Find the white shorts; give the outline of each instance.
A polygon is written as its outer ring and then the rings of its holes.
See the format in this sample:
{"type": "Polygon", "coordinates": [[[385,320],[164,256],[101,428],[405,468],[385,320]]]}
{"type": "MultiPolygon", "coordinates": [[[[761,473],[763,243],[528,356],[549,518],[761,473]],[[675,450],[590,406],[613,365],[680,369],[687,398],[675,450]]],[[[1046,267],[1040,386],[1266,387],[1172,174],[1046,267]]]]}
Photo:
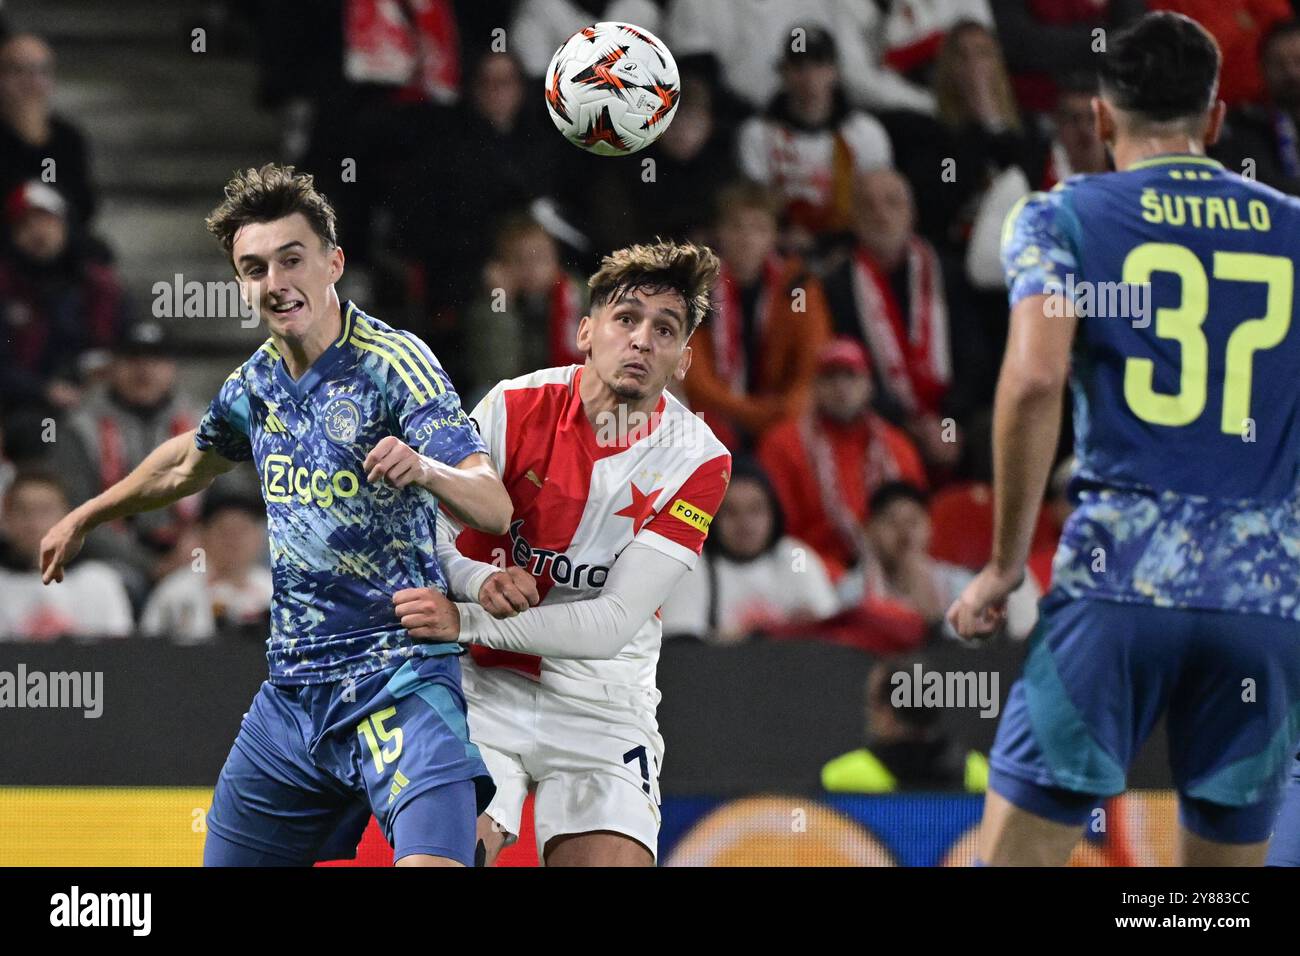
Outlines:
{"type": "Polygon", "coordinates": [[[535,786],[534,818],[537,847],[544,864],[545,845],[556,836],[608,830],[632,837],[656,855],[660,820],[658,779],[663,758],[663,744],[654,715],[658,691],[558,680],[565,692],[501,668],[482,668],[463,658],[463,687],[468,706],[469,730],[497,787],[495,796],[486,812],[513,840],[519,833],[523,805],[530,787],[535,786]]]}

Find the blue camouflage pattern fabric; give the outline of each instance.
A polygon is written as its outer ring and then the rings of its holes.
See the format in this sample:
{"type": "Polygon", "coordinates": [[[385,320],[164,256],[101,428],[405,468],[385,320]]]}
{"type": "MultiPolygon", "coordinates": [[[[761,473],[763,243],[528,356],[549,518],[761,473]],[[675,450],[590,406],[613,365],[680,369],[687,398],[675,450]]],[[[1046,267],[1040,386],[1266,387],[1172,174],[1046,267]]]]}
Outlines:
{"type": "Polygon", "coordinates": [[[411,486],[398,490],[383,482],[369,484],[362,465],[369,452],[384,436],[395,435],[426,456],[454,466],[472,453],[487,451],[443,368],[419,337],[391,327],[344,302],[342,334],[296,383],[270,339],[226,380],[198,427],[196,446],[235,461],[254,461],[266,505],[274,588],[268,654],[271,682],[278,685],[307,685],[346,680],[387,668],[411,657],[462,652],[459,645],[412,643],[392,611],[391,594],[408,587],[448,588],[434,551],[437,501],[426,489],[411,486]]]}
{"type": "Polygon", "coordinates": [[[1240,178],[1205,157],[1167,156],[1137,164],[1126,172],[1072,177],[1049,193],[1032,193],[1010,212],[1003,233],[1002,258],[1012,306],[1029,295],[1061,293],[1073,296],[1079,317],[1071,360],[1076,462],[1068,492],[1075,509],[1065,525],[1053,565],[1053,588],[1072,596],[1300,618],[1300,363],[1300,324],[1286,314],[1287,330],[1277,343],[1251,351],[1248,363],[1226,361],[1233,332],[1265,315],[1272,297],[1295,310],[1291,279],[1271,285],[1257,274],[1224,276],[1224,256],[1277,264],[1278,276],[1288,276],[1300,224],[1300,202],[1269,188],[1240,178]],[[1180,393],[1187,344],[1175,336],[1171,313],[1203,303],[1204,319],[1182,338],[1204,337],[1205,407],[1193,420],[1176,425],[1155,423],[1136,412],[1127,395],[1134,360],[1151,362],[1151,391],[1160,397],[1180,393]],[[1085,291],[1121,281],[1133,251],[1146,244],[1147,261],[1156,263],[1147,280],[1150,308],[1142,315],[1113,315],[1099,308],[1100,293],[1085,301],[1085,291]],[[1249,413],[1239,432],[1227,409],[1229,387],[1249,394],[1249,413]],[[1199,285],[1196,261],[1205,275],[1203,294],[1193,292],[1199,285]]]}

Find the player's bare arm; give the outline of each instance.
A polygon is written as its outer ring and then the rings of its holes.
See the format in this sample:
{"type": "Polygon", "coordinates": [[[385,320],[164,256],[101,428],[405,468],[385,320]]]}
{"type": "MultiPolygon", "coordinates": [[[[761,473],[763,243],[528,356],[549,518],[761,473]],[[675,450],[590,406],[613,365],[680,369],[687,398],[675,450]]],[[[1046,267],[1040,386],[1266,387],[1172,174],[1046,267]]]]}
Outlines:
{"type": "Polygon", "coordinates": [[[452,467],[422,454],[395,436],[387,436],[379,441],[367,456],[363,464],[368,482],[385,481],[397,488],[417,485],[431,492],[463,524],[491,534],[504,534],[508,529],[513,507],[508,494],[488,456],[482,453],[473,453],[452,467]]]}
{"type": "Polygon", "coordinates": [[[70,512],[46,534],[41,544],[40,565],[44,584],[64,581],[64,566],[76,556],[87,534],[100,525],[129,515],[165,507],[187,496],[203,490],[219,475],[233,468],[236,464],[211,451],[200,451],[195,444],[195,429],[163,442],[122,480],[70,512]]]}
{"type": "Polygon", "coordinates": [[[1077,322],[1072,306],[1063,299],[1048,310],[1048,295],[1033,295],[1022,300],[1012,309],[1007,345],[996,391],[993,426],[995,525],[992,558],[949,609],[946,619],[963,639],[985,639],[997,631],[1005,620],[1007,598],[1022,580],[1042,496],[1047,483],[1058,441],[1064,387],[1068,377],[1070,349],[1077,322]]]}

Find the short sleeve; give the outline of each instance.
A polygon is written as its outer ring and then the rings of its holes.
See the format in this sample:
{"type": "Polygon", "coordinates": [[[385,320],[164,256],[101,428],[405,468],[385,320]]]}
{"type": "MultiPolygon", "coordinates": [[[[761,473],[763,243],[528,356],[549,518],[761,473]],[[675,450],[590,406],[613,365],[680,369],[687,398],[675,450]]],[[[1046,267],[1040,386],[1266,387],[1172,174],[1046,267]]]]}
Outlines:
{"type": "Polygon", "coordinates": [[[249,433],[250,407],[241,369],[229,376],[210,405],[198,427],[195,442],[196,447],[203,452],[212,451],[231,461],[247,461],[253,457],[249,433]]]}
{"type": "Polygon", "coordinates": [[[484,453],[487,449],[470,417],[463,408],[449,377],[425,344],[415,336],[405,332],[392,332],[402,340],[393,350],[400,353],[391,365],[387,386],[389,401],[404,440],[422,454],[449,465],[455,465],[473,453],[484,453]]]}
{"type": "Polygon", "coordinates": [[[1004,224],[1002,238],[1002,260],[1011,306],[1032,295],[1061,293],[1068,287],[1067,277],[1079,274],[1078,250],[1070,235],[1067,193],[1059,189],[1049,193],[1037,192],[1029,194],[1012,208],[1004,224]]]}
{"type": "Polygon", "coordinates": [[[682,485],[673,497],[644,527],[635,540],[681,561],[689,568],[695,567],[712,523],[725,495],[731,472],[731,455],[723,454],[700,465],[682,485]]]}
{"type": "Polygon", "coordinates": [[[484,444],[498,474],[505,474],[506,421],[505,382],[502,382],[489,391],[478,403],[470,415],[472,422],[484,444]]]}

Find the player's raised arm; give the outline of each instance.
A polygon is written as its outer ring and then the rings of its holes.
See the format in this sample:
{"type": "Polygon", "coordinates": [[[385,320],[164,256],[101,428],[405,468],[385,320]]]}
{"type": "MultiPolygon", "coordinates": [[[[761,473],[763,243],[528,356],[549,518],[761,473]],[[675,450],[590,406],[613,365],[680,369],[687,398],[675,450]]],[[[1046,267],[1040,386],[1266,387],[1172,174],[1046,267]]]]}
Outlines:
{"type": "Polygon", "coordinates": [[[99,525],[133,514],[165,507],[180,499],[204,489],[220,474],[234,468],[236,463],[211,450],[201,451],[195,444],[196,430],[192,430],[160,444],[131,473],[99,495],[82,504],[67,515],[47,533],[41,543],[40,561],[43,583],[60,582],[64,579],[64,567],[79,551],[86,535],[99,525]]]}

